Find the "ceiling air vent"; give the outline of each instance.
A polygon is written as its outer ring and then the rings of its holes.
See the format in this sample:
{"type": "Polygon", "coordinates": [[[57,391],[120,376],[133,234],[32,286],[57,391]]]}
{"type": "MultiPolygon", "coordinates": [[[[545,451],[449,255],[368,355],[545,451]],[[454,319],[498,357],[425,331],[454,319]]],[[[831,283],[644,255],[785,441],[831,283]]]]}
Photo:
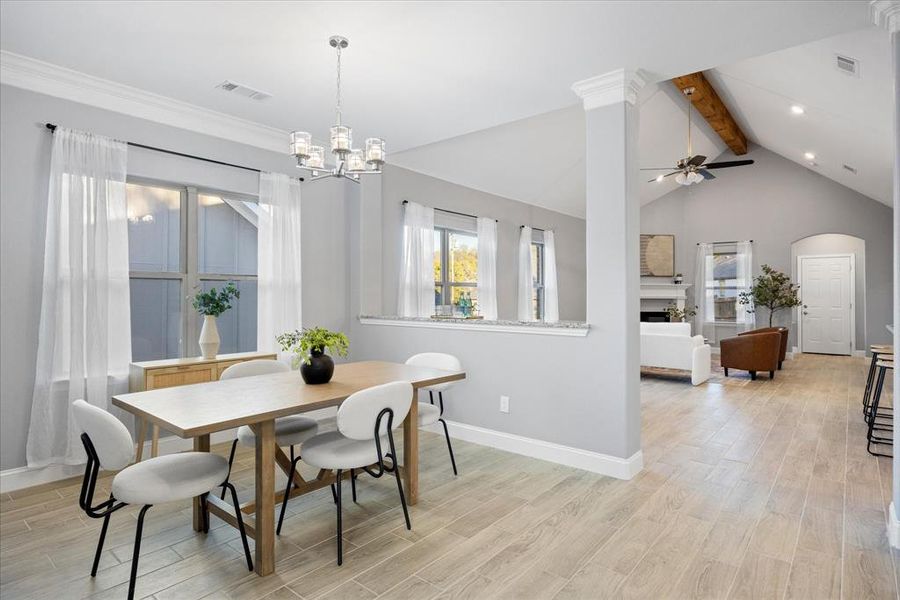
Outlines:
{"type": "Polygon", "coordinates": [[[844,170],[845,170],[855,175],[857,174],[857,169],[854,167],[847,165],[848,164],[843,164],[842,166],[844,170]]]}
{"type": "Polygon", "coordinates": [[[838,70],[844,73],[855,77],[859,77],[859,65],[856,59],[842,55],[837,54],[835,57],[835,65],[838,70]]]}
{"type": "Polygon", "coordinates": [[[255,89],[245,85],[226,80],[215,87],[227,92],[233,93],[255,100],[261,101],[270,98],[271,94],[255,89]]]}

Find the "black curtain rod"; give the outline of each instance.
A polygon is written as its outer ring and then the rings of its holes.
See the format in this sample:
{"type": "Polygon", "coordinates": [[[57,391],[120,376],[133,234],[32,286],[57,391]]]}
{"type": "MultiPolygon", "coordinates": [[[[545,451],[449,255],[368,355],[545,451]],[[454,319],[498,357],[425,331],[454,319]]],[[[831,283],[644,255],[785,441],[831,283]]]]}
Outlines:
{"type": "MultiPolygon", "coordinates": [[[[531,227],[532,230],[535,230],[543,232],[546,230],[539,228],[535,227],[531,227]]],[[[521,225],[520,228],[521,229],[527,226],[524,225],[521,225]]]]}
{"type": "MultiPolygon", "coordinates": [[[[439,208],[433,208],[436,210],[447,213],[465,217],[474,218],[480,218],[475,215],[439,208]]],[[[401,204],[404,205],[408,204],[410,202],[407,200],[403,200],[401,204]]],[[[496,218],[494,222],[499,222],[496,218]]]]}
{"type": "MultiPolygon", "coordinates": [[[[260,173],[260,169],[226,162],[208,158],[179,152],[132,142],[126,142],[128,146],[159,152],[192,159],[220,165],[260,173]]],[[[46,128],[52,132],[56,130],[57,125],[49,123],[45,123],[46,128]]],[[[304,181],[304,177],[298,177],[299,181],[304,181]]]]}
{"type": "MultiPolygon", "coordinates": [[[[708,242],[708,243],[713,245],[720,244],[734,244],[742,242],[742,240],[737,240],[739,241],[724,241],[708,242]]],[[[750,239],[752,240],[746,240],[750,243],[753,243],[754,240],[750,239]]],[[[701,245],[701,243],[697,243],[696,245],[701,245]]]]}

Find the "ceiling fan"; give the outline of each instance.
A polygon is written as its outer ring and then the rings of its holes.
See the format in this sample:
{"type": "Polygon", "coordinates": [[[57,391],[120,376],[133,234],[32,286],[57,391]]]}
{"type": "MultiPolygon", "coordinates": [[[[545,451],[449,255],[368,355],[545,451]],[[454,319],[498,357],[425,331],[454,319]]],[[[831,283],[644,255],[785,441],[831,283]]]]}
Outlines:
{"type": "Polygon", "coordinates": [[[742,160],[705,163],[706,157],[702,155],[693,155],[692,151],[691,130],[691,120],[692,106],[690,98],[696,90],[693,86],[682,89],[683,94],[688,98],[688,156],[678,160],[675,167],[655,168],[644,168],[640,170],[668,170],[672,172],[665,174],[661,174],[648,182],[661,182],[666,178],[674,175],[677,183],[685,186],[716,178],[709,170],[748,165],[753,164],[754,160],[742,160]]]}

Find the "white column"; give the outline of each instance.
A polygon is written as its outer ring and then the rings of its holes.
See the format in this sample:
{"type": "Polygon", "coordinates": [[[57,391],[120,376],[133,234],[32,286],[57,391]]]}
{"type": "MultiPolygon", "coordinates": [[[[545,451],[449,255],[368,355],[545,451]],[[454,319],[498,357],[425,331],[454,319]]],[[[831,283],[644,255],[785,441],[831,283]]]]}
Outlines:
{"type": "Polygon", "coordinates": [[[635,472],[641,468],[640,435],[639,313],[640,303],[638,168],[637,164],[638,110],[635,105],[638,92],[645,82],[635,71],[619,70],[573,84],[573,90],[582,98],[585,110],[586,142],[586,229],[587,319],[591,327],[586,350],[596,384],[596,397],[587,400],[601,404],[602,421],[598,424],[597,439],[602,439],[606,453],[629,460],[635,472]]]}
{"type": "MultiPolygon", "coordinates": [[[[900,1],[893,0],[871,2],[873,20],[875,24],[886,28],[891,38],[891,46],[893,69],[894,110],[892,127],[894,132],[893,161],[893,328],[893,346],[900,349],[900,1]]],[[[893,423],[894,437],[894,446],[892,500],[889,512],[888,536],[892,546],[900,549],[900,456],[896,451],[900,446],[900,411],[895,411],[893,423]]],[[[893,386],[895,397],[900,388],[900,370],[893,369],[893,386]]]]}

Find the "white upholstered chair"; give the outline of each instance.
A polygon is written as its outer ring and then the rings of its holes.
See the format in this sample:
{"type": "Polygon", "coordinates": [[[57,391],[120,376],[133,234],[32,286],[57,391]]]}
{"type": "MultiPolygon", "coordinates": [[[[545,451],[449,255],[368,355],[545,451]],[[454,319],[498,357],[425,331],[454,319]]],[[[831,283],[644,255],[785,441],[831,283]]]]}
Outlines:
{"type": "MultiPolygon", "coordinates": [[[[301,448],[304,462],[317,468],[336,471],[337,529],[337,564],[342,565],[341,481],[344,471],[349,470],[354,502],[356,499],[356,470],[361,469],[377,479],[386,473],[393,473],[396,479],[407,529],[411,529],[410,521],[397,462],[393,430],[401,425],[408,413],[413,389],[411,383],[398,381],[377,386],[354,393],[343,402],[337,411],[337,431],[320,434],[305,441],[301,448]],[[390,457],[390,465],[384,461],[390,457]]],[[[286,488],[289,494],[291,486],[290,479],[286,488]]],[[[279,522],[279,529],[284,515],[283,510],[279,522]]]]}
{"type": "MultiPolygon", "coordinates": [[[[293,471],[299,458],[295,458],[294,447],[318,432],[318,423],[314,418],[298,415],[293,415],[275,419],[275,434],[277,446],[289,447],[293,471]]],[[[220,376],[220,380],[271,374],[291,371],[288,366],[276,360],[257,359],[235,364],[225,369],[220,376]]],[[[245,425],[238,428],[237,436],[232,445],[228,460],[229,476],[238,442],[245,447],[255,448],[255,435],[251,428],[245,425]]],[[[224,498],[225,490],[223,486],[222,497],[224,498]]],[[[288,504],[286,498],[282,505],[288,504]]]]}
{"type": "MultiPolygon", "coordinates": [[[[429,393],[430,403],[419,402],[418,409],[418,427],[425,427],[439,421],[443,427],[454,474],[457,475],[457,469],[447,426],[442,416],[444,410],[443,399],[443,393],[456,382],[449,382],[423,388],[429,393]],[[437,392],[439,403],[437,407],[434,403],[434,396],[437,392]]],[[[405,364],[450,371],[461,371],[462,367],[459,359],[452,355],[443,353],[429,353],[415,354],[407,360],[405,364]]]]}
{"type": "Polygon", "coordinates": [[[128,594],[129,600],[133,599],[144,517],[152,505],[199,497],[203,508],[204,532],[209,530],[209,515],[206,500],[208,492],[224,484],[231,492],[248,567],[252,572],[253,566],[246,534],[235,488],[227,482],[228,464],[224,457],[206,452],[186,452],[153,458],[128,466],[133,460],[134,443],[128,429],[110,413],[81,400],[73,402],[73,412],[76,423],[83,432],[81,438],[88,458],[79,500],[80,507],[92,518],[102,518],[103,522],[91,572],[93,578],[96,574],[111,514],[128,504],[143,505],[138,515],[128,594]],[[120,470],[113,479],[110,498],[96,505],[92,505],[98,474],[101,467],[107,470],[120,470]]]}

